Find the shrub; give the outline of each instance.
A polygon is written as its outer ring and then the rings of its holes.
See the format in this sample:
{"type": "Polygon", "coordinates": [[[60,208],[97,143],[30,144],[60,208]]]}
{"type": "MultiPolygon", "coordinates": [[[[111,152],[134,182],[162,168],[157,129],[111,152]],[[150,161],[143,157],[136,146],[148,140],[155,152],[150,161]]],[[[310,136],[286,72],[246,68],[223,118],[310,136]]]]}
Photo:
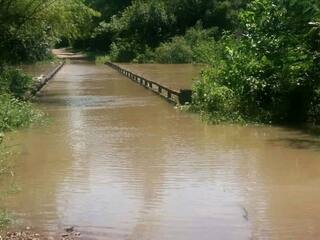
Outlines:
{"type": "MultiPolygon", "coordinates": [[[[249,4],[248,9],[240,14],[240,25],[242,29],[242,37],[229,35],[220,40],[215,49],[215,53],[211,62],[214,70],[207,78],[203,77],[195,86],[196,92],[199,87],[211,89],[214,82],[220,86],[228,87],[235,93],[239,102],[237,109],[243,117],[265,122],[278,121],[302,122],[314,119],[319,119],[318,107],[320,103],[316,89],[319,89],[320,81],[319,55],[318,50],[312,43],[309,34],[312,29],[310,24],[319,12],[315,6],[320,4],[313,1],[300,1],[290,0],[286,1],[266,0],[254,0],[249,4]]],[[[208,113],[212,110],[201,105],[198,100],[193,103],[208,113]]],[[[226,111],[221,107],[221,112],[226,111]]]]}
{"type": "Polygon", "coordinates": [[[201,81],[196,81],[193,87],[193,104],[192,109],[200,112],[200,113],[211,121],[216,123],[223,121],[238,121],[242,120],[237,110],[238,104],[238,100],[237,96],[233,91],[233,90],[226,86],[214,81],[211,81],[212,75],[215,75],[216,73],[214,69],[204,69],[201,74],[201,81]]]}
{"type": "Polygon", "coordinates": [[[171,42],[164,43],[160,45],[161,46],[157,48],[155,52],[155,58],[157,62],[162,63],[191,63],[192,61],[192,57],[193,53],[191,48],[187,42],[183,37],[174,37],[171,42]]]}
{"type": "Polygon", "coordinates": [[[38,110],[34,109],[32,105],[28,102],[22,101],[15,98],[8,94],[0,94],[0,133],[22,127],[26,127],[40,120],[44,115],[38,110]]]}
{"type": "Polygon", "coordinates": [[[111,44],[110,57],[111,61],[118,62],[129,62],[133,60],[138,54],[138,52],[143,52],[137,48],[139,48],[139,45],[138,45],[133,41],[130,42],[124,39],[117,39],[119,40],[111,44]]]}
{"type": "Polygon", "coordinates": [[[32,83],[32,77],[29,76],[21,71],[17,69],[12,67],[3,66],[1,67],[0,68],[0,93],[8,93],[13,95],[18,98],[23,98],[24,94],[28,91],[32,83]]]}
{"type": "Polygon", "coordinates": [[[109,55],[104,55],[106,56],[97,56],[95,60],[96,63],[99,64],[105,64],[105,63],[110,61],[111,60],[109,55]]]}
{"type": "Polygon", "coordinates": [[[156,49],[154,54],[149,54],[149,62],[153,57],[156,62],[165,63],[189,63],[193,62],[202,63],[209,63],[211,60],[211,55],[214,54],[214,46],[215,42],[213,36],[215,32],[215,29],[203,29],[199,22],[196,26],[189,29],[184,36],[179,36],[175,37],[168,42],[162,44],[156,49]]]}

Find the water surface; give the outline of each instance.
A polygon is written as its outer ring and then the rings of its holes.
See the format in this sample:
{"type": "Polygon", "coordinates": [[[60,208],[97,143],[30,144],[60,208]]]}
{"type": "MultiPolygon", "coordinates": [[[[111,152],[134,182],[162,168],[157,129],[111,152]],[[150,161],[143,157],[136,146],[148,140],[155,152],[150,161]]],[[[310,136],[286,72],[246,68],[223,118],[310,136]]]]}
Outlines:
{"type": "Polygon", "coordinates": [[[199,77],[200,72],[205,66],[198,64],[139,64],[125,64],[123,63],[118,65],[138,75],[146,78],[146,79],[154,81],[170,88],[171,89],[179,91],[181,89],[191,89],[194,80],[199,77]]]}
{"type": "Polygon", "coordinates": [[[170,104],[109,68],[79,61],[73,61],[65,66],[45,88],[38,100],[40,107],[52,117],[53,123],[45,127],[23,130],[10,135],[7,143],[20,149],[21,154],[17,156],[15,169],[16,181],[21,191],[8,197],[1,205],[13,212],[18,220],[15,226],[33,226],[42,233],[54,236],[66,226],[72,225],[82,233],[82,239],[187,240],[238,239],[316,239],[320,237],[320,139],[296,130],[274,127],[208,125],[200,121],[198,116],[177,111],[170,104]]]}
{"type": "Polygon", "coordinates": [[[24,72],[34,77],[38,77],[41,75],[47,76],[53,69],[59,65],[59,62],[55,61],[51,61],[53,62],[46,62],[35,64],[27,64],[19,65],[18,68],[19,68],[24,72]]]}

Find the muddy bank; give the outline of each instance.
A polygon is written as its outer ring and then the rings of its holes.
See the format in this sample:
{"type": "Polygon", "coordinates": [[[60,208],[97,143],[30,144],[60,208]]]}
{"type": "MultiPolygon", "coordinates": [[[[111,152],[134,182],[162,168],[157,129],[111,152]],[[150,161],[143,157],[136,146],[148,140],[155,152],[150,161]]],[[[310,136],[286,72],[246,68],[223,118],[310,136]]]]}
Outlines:
{"type": "Polygon", "coordinates": [[[0,240],[79,240],[81,235],[81,233],[76,231],[73,227],[66,228],[63,232],[59,234],[58,233],[56,237],[51,237],[39,234],[33,229],[29,227],[26,227],[26,228],[20,231],[9,231],[4,233],[0,233],[0,240]]]}

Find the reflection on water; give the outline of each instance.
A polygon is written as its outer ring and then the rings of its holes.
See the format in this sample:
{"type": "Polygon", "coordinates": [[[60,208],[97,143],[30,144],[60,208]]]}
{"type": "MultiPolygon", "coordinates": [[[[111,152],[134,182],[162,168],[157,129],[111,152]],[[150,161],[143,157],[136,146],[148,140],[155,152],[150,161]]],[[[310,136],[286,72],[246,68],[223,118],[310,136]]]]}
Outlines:
{"type": "Polygon", "coordinates": [[[49,62],[34,64],[27,64],[16,66],[24,72],[34,77],[38,77],[41,75],[48,75],[59,63],[54,61],[53,62],[49,62]]]}
{"type": "Polygon", "coordinates": [[[84,62],[74,62],[65,66],[48,85],[39,99],[39,105],[55,120],[50,126],[20,131],[10,135],[10,145],[19,144],[23,152],[17,159],[16,174],[18,183],[23,191],[13,195],[3,204],[21,220],[16,225],[34,225],[42,232],[53,235],[67,225],[73,225],[82,233],[83,239],[148,239],[153,240],[226,239],[316,239],[320,237],[319,225],[320,221],[320,140],[293,130],[271,127],[213,126],[204,124],[196,116],[179,112],[160,98],[105,66],[97,66],[84,62]]]}

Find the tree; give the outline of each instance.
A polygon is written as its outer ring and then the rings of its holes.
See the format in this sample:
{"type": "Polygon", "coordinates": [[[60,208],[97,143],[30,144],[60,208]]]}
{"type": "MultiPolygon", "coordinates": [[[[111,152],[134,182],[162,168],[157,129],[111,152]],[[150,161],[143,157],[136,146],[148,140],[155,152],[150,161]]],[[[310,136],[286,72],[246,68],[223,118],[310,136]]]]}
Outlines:
{"type": "Polygon", "coordinates": [[[220,106],[232,105],[234,109],[226,108],[214,108],[214,111],[226,115],[231,114],[223,111],[239,112],[241,116],[261,121],[320,122],[320,68],[319,29],[318,24],[320,3],[316,0],[253,0],[240,15],[239,22],[240,29],[237,34],[226,35],[219,43],[219,47],[214,55],[213,68],[203,73],[202,78],[195,87],[195,103],[201,111],[211,111],[217,96],[221,96],[221,88],[226,92],[232,92],[232,98],[220,98],[221,102],[228,101],[220,106]]]}
{"type": "Polygon", "coordinates": [[[97,13],[85,5],[83,1],[79,0],[0,0],[0,61],[14,62],[25,61],[35,61],[44,58],[48,53],[49,48],[62,37],[73,39],[80,36],[84,30],[88,27],[93,18],[97,13]]]}

